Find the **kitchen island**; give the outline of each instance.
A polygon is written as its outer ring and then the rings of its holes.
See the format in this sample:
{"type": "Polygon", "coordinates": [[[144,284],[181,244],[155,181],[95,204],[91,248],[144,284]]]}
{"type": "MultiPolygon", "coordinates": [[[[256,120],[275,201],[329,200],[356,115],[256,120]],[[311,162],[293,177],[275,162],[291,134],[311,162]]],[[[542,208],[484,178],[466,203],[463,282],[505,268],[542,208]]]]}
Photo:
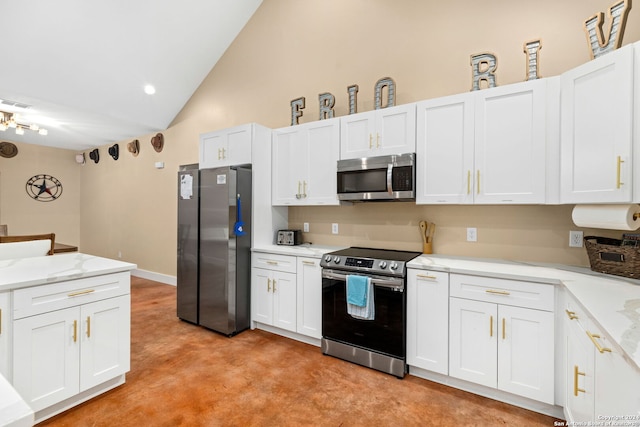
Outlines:
{"type": "MultiPolygon", "coordinates": [[[[0,333],[0,373],[15,390],[5,388],[0,391],[0,401],[9,401],[16,391],[33,412],[30,419],[39,422],[124,383],[130,364],[130,273],[137,265],[81,253],[67,253],[58,255],[0,261],[0,319],[2,326],[0,333]]],[[[0,407],[0,425],[11,425],[11,408],[0,407]]]]}

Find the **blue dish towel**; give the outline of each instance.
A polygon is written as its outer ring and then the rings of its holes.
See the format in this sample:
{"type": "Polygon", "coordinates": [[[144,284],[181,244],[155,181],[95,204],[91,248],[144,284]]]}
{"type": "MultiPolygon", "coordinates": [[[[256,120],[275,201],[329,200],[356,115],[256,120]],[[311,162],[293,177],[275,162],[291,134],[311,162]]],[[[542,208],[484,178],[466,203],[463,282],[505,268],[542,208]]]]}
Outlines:
{"type": "Polygon", "coordinates": [[[355,318],[363,320],[375,320],[374,288],[370,278],[362,276],[352,275],[347,275],[346,283],[347,301],[347,313],[355,318]]]}

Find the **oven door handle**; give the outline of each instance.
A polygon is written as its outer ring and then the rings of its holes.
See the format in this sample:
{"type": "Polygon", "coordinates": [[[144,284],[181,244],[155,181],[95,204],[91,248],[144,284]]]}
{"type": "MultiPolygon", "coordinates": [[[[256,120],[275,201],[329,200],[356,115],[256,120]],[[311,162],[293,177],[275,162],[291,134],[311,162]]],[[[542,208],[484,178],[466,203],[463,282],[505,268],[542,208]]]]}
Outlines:
{"type": "MultiPolygon", "coordinates": [[[[404,284],[402,280],[398,278],[384,279],[383,278],[367,276],[371,278],[371,281],[374,286],[379,286],[393,289],[394,290],[400,292],[404,292],[404,284]]],[[[323,278],[333,279],[346,282],[346,274],[341,274],[330,271],[323,270],[322,275],[323,278]]]]}
{"type": "Polygon", "coordinates": [[[389,195],[393,195],[392,177],[393,169],[394,165],[390,162],[387,167],[386,181],[387,185],[387,191],[389,195]]]}

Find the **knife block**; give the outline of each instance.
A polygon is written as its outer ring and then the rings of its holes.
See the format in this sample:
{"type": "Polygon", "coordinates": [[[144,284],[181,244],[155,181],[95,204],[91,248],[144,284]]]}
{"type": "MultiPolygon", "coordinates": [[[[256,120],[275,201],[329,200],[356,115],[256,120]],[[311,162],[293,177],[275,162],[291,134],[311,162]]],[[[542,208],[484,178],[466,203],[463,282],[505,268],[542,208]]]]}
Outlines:
{"type": "Polygon", "coordinates": [[[423,243],[423,253],[426,254],[431,254],[433,253],[432,242],[427,242],[429,243],[423,243]]]}

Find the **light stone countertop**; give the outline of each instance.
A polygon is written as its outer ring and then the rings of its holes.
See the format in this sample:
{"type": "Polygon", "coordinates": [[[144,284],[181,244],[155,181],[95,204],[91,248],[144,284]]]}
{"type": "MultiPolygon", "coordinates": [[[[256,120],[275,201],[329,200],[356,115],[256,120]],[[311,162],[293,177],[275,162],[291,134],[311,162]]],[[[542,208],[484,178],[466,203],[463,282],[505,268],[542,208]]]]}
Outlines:
{"type": "Polygon", "coordinates": [[[530,263],[433,255],[421,255],[408,263],[408,268],[413,268],[463,274],[475,275],[541,283],[564,286],[567,291],[571,293],[593,318],[598,326],[611,336],[629,359],[640,369],[640,282],[636,280],[593,272],[587,268],[542,264],[538,265],[530,263]]]}
{"type": "Polygon", "coordinates": [[[4,260],[0,260],[0,291],[15,289],[89,277],[132,270],[136,268],[135,264],[74,252],[38,257],[4,260]]]}
{"type": "Polygon", "coordinates": [[[305,243],[304,244],[291,246],[281,245],[265,245],[252,248],[252,252],[263,252],[284,255],[299,256],[317,258],[321,258],[326,253],[342,249],[345,247],[336,247],[330,246],[316,245],[305,243]]]}
{"type": "Polygon", "coordinates": [[[7,427],[21,427],[32,426],[34,423],[34,412],[24,401],[7,380],[0,374],[0,426],[7,427]]]}

